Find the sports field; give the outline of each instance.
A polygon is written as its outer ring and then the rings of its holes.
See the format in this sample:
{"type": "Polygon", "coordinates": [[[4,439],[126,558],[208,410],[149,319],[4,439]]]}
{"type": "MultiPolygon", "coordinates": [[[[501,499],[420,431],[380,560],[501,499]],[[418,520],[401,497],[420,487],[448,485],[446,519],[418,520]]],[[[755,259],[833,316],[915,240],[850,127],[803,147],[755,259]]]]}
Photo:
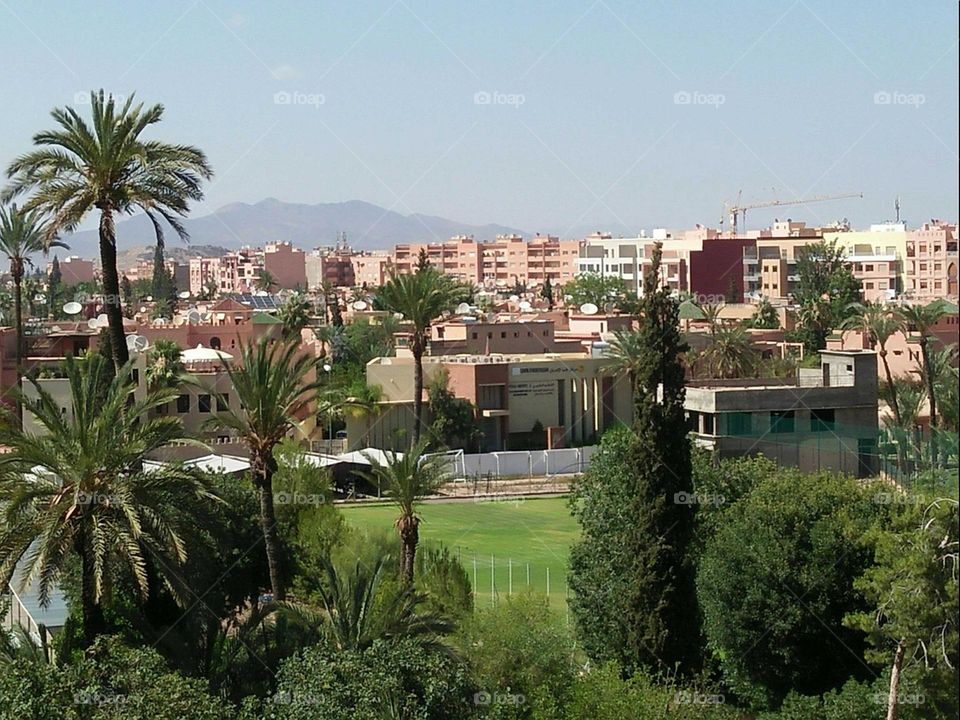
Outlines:
{"type": "MultiPolygon", "coordinates": [[[[549,575],[550,604],[560,610],[565,610],[567,561],[570,547],[579,535],[578,525],[568,512],[565,498],[532,499],[517,498],[506,501],[431,503],[421,504],[420,511],[423,521],[420,527],[420,542],[441,544],[459,557],[474,586],[477,607],[490,605],[494,592],[500,598],[526,590],[528,586],[539,592],[547,592],[549,575]]],[[[351,525],[374,530],[391,529],[397,512],[392,505],[343,507],[343,515],[351,525]]]]}

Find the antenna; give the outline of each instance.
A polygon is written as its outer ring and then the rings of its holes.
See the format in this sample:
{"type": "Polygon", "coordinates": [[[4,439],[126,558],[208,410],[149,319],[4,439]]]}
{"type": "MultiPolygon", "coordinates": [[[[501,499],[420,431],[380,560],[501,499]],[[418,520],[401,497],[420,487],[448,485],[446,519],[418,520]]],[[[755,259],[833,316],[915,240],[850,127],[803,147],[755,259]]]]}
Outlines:
{"type": "Polygon", "coordinates": [[[900,211],[901,209],[900,196],[897,194],[895,202],[896,222],[899,224],[901,220],[900,211]]]}

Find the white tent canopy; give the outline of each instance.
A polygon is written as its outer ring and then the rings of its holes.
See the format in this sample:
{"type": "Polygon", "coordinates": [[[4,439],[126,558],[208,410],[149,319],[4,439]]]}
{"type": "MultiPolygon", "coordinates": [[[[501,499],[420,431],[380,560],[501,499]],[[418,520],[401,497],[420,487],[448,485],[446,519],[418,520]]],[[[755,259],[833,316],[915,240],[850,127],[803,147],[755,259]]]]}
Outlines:
{"type": "Polygon", "coordinates": [[[184,362],[214,362],[222,360],[232,360],[233,356],[223,351],[212,348],[205,348],[202,344],[198,344],[196,348],[184,350],[181,354],[181,360],[184,362]]]}

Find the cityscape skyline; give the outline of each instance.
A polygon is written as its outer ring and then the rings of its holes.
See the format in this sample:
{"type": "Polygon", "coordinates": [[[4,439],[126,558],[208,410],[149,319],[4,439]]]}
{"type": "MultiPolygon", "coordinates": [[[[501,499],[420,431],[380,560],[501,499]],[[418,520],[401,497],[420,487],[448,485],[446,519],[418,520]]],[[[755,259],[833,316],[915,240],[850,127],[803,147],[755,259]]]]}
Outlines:
{"type": "MultiPolygon", "coordinates": [[[[744,202],[863,191],[864,199],[801,207],[789,215],[820,225],[845,217],[858,227],[892,218],[896,196],[913,224],[957,213],[957,45],[942,29],[956,26],[956,5],[929,4],[922,13],[890,3],[868,11],[813,2],[739,4],[736,9],[647,6],[637,8],[608,0],[563,5],[543,14],[536,5],[518,9],[494,2],[481,8],[444,8],[399,0],[334,8],[293,4],[287,12],[267,12],[250,3],[194,2],[147,8],[134,21],[114,2],[59,7],[60,23],[42,21],[50,7],[1,8],[0,40],[10,49],[10,67],[1,89],[20,106],[0,140],[0,161],[5,165],[22,152],[35,130],[49,126],[52,107],[84,105],[88,91],[97,88],[166,104],[163,137],[198,144],[208,152],[216,173],[193,217],[236,202],[254,203],[269,196],[304,203],[364,200],[404,214],[421,213],[573,236],[598,229],[621,233],[632,228],[714,226],[742,189],[744,202]],[[100,43],[92,29],[107,16],[114,27],[112,43],[100,43]]],[[[769,209],[752,216],[765,225],[784,213],[769,209]]]]}

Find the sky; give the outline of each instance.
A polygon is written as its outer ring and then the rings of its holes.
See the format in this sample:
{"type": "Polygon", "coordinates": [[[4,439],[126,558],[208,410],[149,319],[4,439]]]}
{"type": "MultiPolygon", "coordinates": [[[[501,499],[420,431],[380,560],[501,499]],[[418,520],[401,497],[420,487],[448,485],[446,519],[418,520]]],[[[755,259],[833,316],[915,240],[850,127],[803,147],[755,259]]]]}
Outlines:
{"type": "Polygon", "coordinates": [[[857,227],[893,218],[896,196],[911,226],[931,218],[958,219],[958,4],[953,0],[857,3],[813,0],[714,2],[622,1],[618,0],[263,2],[189,0],[158,3],[0,0],[0,166],[29,149],[32,134],[51,125],[48,112],[55,106],[84,107],[88,90],[96,88],[166,106],[165,120],[149,136],[198,146],[207,153],[216,172],[194,214],[204,214],[230,203],[275,199],[306,203],[366,200],[400,212],[438,215],[478,225],[489,222],[572,237],[592,229],[622,231],[719,223],[725,201],[751,202],[857,192],[864,198],[749,213],[748,228],[764,226],[778,216],[822,224],[846,217],[857,227]]]}

